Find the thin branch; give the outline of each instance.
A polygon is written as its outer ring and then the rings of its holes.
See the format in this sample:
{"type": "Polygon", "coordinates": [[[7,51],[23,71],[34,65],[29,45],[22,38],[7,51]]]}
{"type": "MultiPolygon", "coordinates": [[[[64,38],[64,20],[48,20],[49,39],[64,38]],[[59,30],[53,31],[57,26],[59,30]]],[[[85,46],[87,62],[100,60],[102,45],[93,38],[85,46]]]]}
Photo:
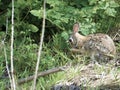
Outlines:
{"type": "Polygon", "coordinates": [[[12,17],[11,22],[12,20],[11,33],[11,71],[12,81],[11,85],[12,83],[11,87],[12,85],[11,89],[13,90],[16,90],[16,87],[14,75],[14,71],[13,58],[13,50],[14,36],[14,0],[12,0],[12,17]]]}
{"type": "Polygon", "coordinates": [[[114,41],[116,37],[119,36],[120,38],[120,32],[119,34],[120,30],[118,30],[118,32],[114,35],[113,39],[114,41]]]}
{"type": "Polygon", "coordinates": [[[6,66],[7,71],[9,79],[10,79],[10,83],[12,83],[10,72],[7,59],[7,55],[6,51],[5,42],[7,36],[8,28],[8,18],[6,18],[6,33],[4,38],[2,42],[3,43],[4,51],[5,58],[6,66]]]}
{"type": "MultiPolygon", "coordinates": [[[[11,79],[10,70],[8,65],[7,56],[6,49],[4,41],[3,40],[4,51],[5,59],[7,72],[8,76],[10,80],[10,84],[11,82],[12,83],[12,78],[11,79]]],[[[11,85],[12,88],[12,84],[11,85]]]]}
{"type": "Polygon", "coordinates": [[[44,5],[43,10],[44,8],[43,13],[43,20],[42,33],[40,41],[40,45],[39,48],[37,61],[35,73],[33,85],[33,90],[36,90],[36,83],[38,71],[40,60],[42,48],[43,41],[45,29],[45,25],[46,11],[46,0],[44,0],[44,4],[43,7],[44,5]]]}

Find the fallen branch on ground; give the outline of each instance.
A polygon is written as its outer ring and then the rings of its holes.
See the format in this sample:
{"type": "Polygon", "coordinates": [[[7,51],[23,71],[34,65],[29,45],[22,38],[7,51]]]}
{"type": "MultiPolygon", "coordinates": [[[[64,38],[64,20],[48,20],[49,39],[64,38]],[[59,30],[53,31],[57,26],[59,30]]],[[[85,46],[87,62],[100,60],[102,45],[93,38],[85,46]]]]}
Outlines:
{"type": "MultiPolygon", "coordinates": [[[[54,73],[62,71],[63,71],[68,67],[62,66],[64,67],[59,67],[51,69],[38,73],[37,78],[40,77],[54,73]]],[[[31,81],[34,79],[34,75],[31,76],[18,80],[18,83],[16,84],[20,85],[31,81]]],[[[5,90],[6,90],[11,86],[7,86],[5,90]]]]}
{"type": "MultiPolygon", "coordinates": [[[[38,73],[37,78],[43,76],[54,73],[61,71],[62,71],[66,68],[64,67],[57,67],[59,68],[54,68],[49,70],[38,73]]],[[[33,80],[34,76],[35,75],[31,76],[26,78],[24,78],[18,81],[18,85],[22,85],[21,84],[29,82],[29,81],[33,80]]]]}

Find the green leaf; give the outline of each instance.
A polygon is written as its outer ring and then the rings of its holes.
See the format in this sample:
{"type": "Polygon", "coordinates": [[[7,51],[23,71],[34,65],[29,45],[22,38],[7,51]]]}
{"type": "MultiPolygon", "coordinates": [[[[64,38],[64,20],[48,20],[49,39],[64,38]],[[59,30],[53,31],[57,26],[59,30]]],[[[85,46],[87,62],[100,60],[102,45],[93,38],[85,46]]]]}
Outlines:
{"type": "Polygon", "coordinates": [[[35,32],[37,32],[39,30],[38,27],[34,26],[36,25],[31,24],[29,25],[30,31],[35,32]]]}
{"type": "Polygon", "coordinates": [[[31,10],[30,13],[35,16],[39,18],[42,18],[43,14],[42,16],[43,13],[42,10],[31,10]]]}
{"type": "Polygon", "coordinates": [[[88,0],[90,5],[96,4],[98,0],[88,0]]]}
{"type": "Polygon", "coordinates": [[[98,7],[100,8],[98,9],[104,9],[104,10],[109,7],[109,3],[104,1],[100,1],[97,3],[99,3],[98,7]]]}
{"type": "Polygon", "coordinates": [[[105,12],[107,15],[115,17],[116,12],[114,8],[107,8],[105,12]]]}
{"type": "Polygon", "coordinates": [[[69,36],[67,32],[65,31],[61,33],[61,36],[66,40],[68,40],[69,36]]]}
{"type": "Polygon", "coordinates": [[[54,6],[59,6],[61,2],[62,1],[56,0],[47,0],[47,3],[51,5],[49,6],[56,7],[54,6]]]}
{"type": "Polygon", "coordinates": [[[113,0],[112,0],[109,2],[110,6],[111,7],[116,8],[114,7],[119,7],[119,4],[117,3],[113,0]]]}

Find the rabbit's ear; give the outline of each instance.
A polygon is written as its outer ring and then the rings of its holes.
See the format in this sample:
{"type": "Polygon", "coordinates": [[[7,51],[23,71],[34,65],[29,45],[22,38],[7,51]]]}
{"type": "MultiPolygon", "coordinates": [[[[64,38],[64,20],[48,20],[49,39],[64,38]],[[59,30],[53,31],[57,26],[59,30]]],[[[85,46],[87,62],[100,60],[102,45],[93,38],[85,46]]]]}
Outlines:
{"type": "Polygon", "coordinates": [[[75,23],[77,24],[74,24],[73,29],[74,34],[75,33],[78,32],[79,28],[79,23],[75,23]]]}

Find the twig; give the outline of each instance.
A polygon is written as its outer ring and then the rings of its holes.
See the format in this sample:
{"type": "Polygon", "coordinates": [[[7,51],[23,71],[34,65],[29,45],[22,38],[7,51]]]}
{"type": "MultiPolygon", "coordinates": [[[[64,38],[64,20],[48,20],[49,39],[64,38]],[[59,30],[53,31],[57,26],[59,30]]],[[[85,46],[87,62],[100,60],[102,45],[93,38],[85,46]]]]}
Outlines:
{"type": "Polygon", "coordinates": [[[10,72],[8,65],[7,56],[5,45],[6,35],[7,37],[8,25],[8,18],[6,18],[6,33],[2,42],[4,49],[4,53],[5,57],[6,67],[9,79],[10,79],[10,83],[12,83],[10,72]]]}
{"type": "Polygon", "coordinates": [[[11,58],[11,72],[12,80],[11,87],[12,85],[11,89],[13,90],[16,90],[16,86],[15,82],[14,73],[13,74],[14,70],[13,59],[13,50],[14,36],[14,0],[12,0],[12,17],[11,22],[12,20],[11,33],[11,56],[10,54],[11,58]]]}
{"type": "Polygon", "coordinates": [[[114,41],[116,37],[119,36],[120,38],[120,33],[119,35],[120,30],[118,30],[118,32],[114,35],[113,39],[114,41]]]}
{"type": "Polygon", "coordinates": [[[46,0],[44,0],[44,5],[43,16],[43,20],[42,33],[40,41],[40,45],[39,48],[37,61],[35,73],[33,85],[33,90],[36,90],[36,82],[38,71],[40,60],[42,48],[43,41],[45,29],[45,24],[46,12],[45,14],[46,10],[45,12],[46,8],[46,0]]]}

